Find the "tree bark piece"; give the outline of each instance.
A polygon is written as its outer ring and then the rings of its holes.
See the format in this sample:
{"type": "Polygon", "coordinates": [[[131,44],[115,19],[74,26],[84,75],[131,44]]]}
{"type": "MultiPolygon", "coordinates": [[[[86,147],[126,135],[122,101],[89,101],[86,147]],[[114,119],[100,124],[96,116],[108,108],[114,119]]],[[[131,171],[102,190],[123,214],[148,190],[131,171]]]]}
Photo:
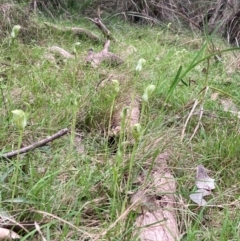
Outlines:
{"type": "Polygon", "coordinates": [[[77,36],[77,37],[81,37],[86,36],[92,40],[92,41],[99,42],[100,40],[98,36],[88,30],[82,28],[74,27],[68,27],[58,26],[47,22],[43,23],[47,26],[60,32],[66,33],[70,33],[77,36]]]}
{"type": "Polygon", "coordinates": [[[94,53],[92,49],[90,49],[87,56],[85,60],[86,63],[90,63],[92,66],[92,67],[96,68],[97,67],[104,61],[110,64],[111,65],[116,66],[124,63],[124,61],[119,57],[117,55],[110,52],[109,53],[110,40],[107,40],[104,45],[104,47],[102,51],[98,53],[94,53]]]}
{"type": "Polygon", "coordinates": [[[0,241],[5,241],[10,240],[8,241],[15,240],[19,240],[20,238],[20,236],[11,230],[6,229],[4,228],[0,228],[0,241]]]}
{"type": "MultiPolygon", "coordinates": [[[[141,212],[136,220],[136,226],[139,233],[135,233],[141,241],[175,241],[179,239],[179,233],[176,216],[175,207],[175,202],[176,184],[173,176],[170,172],[167,167],[167,161],[169,157],[168,153],[161,153],[156,159],[149,177],[151,180],[147,181],[147,185],[144,189],[137,192],[133,195],[131,201],[134,202],[138,201],[141,212]]],[[[139,180],[144,184],[146,177],[141,176],[139,180]]]]}
{"type": "Polygon", "coordinates": [[[15,151],[14,151],[0,155],[0,158],[8,158],[8,159],[13,157],[19,154],[22,154],[30,151],[36,148],[43,146],[48,143],[68,133],[69,132],[68,128],[64,128],[66,129],[63,129],[51,136],[47,137],[47,138],[34,143],[33,144],[28,146],[15,151]]]}

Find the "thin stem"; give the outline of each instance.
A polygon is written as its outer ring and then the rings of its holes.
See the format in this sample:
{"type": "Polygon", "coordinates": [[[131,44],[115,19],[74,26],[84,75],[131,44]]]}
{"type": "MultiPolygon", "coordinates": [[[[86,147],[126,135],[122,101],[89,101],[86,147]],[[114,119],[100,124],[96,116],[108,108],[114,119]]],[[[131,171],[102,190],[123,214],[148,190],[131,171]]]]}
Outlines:
{"type": "MultiPolygon", "coordinates": [[[[69,153],[69,157],[70,156],[73,150],[74,146],[75,134],[77,118],[78,107],[79,101],[78,101],[76,96],[73,93],[73,114],[71,128],[70,145],[68,155],[69,153]]],[[[75,90],[76,88],[76,78],[78,71],[78,66],[79,65],[75,66],[75,70],[73,74],[72,83],[72,89],[75,90]]],[[[76,57],[76,53],[75,56],[75,61],[77,60],[76,57]]]]}
{"type": "Polygon", "coordinates": [[[142,123],[144,116],[144,114],[146,106],[146,102],[144,100],[142,103],[141,113],[140,118],[140,123],[144,124],[142,123]]]}
{"type": "Polygon", "coordinates": [[[107,135],[111,134],[110,133],[111,123],[112,121],[113,111],[116,99],[116,94],[114,94],[114,96],[110,111],[110,116],[108,128],[108,132],[107,135]]]}
{"type": "Polygon", "coordinates": [[[0,88],[3,101],[3,104],[7,114],[7,116],[9,116],[9,112],[7,107],[6,100],[4,96],[3,89],[1,85],[0,84],[0,88]]]}
{"type": "Polygon", "coordinates": [[[18,152],[16,161],[15,166],[15,171],[13,175],[14,180],[13,181],[14,185],[12,193],[12,200],[14,199],[15,195],[19,194],[18,193],[17,187],[19,178],[20,162],[20,154],[19,152],[22,142],[23,135],[24,129],[21,129],[19,134],[18,143],[18,152]]]}
{"type": "Polygon", "coordinates": [[[129,165],[128,176],[129,174],[125,190],[125,196],[122,206],[122,211],[121,213],[123,214],[125,210],[126,205],[128,197],[128,192],[130,188],[130,184],[131,184],[133,179],[133,175],[132,170],[133,172],[133,166],[135,158],[138,145],[138,143],[139,142],[135,141],[134,146],[133,148],[131,157],[129,165]]]}
{"type": "MultiPolygon", "coordinates": [[[[115,214],[117,198],[117,194],[120,193],[119,186],[119,177],[122,178],[121,168],[119,167],[121,167],[123,152],[123,144],[124,136],[126,115],[122,114],[122,117],[120,127],[120,134],[119,138],[118,147],[116,158],[116,164],[113,168],[113,195],[112,214],[113,215],[115,214]]],[[[124,110],[123,110],[123,113],[126,111],[124,110]]]]}

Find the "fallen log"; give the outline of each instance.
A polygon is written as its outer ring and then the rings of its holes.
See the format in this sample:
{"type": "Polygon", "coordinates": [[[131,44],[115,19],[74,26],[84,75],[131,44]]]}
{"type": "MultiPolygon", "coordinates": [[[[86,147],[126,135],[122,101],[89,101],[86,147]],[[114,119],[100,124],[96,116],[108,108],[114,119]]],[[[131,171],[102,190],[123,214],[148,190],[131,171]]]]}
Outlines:
{"type": "Polygon", "coordinates": [[[85,61],[88,65],[88,63],[92,65],[92,67],[96,68],[97,67],[103,62],[105,62],[109,64],[109,65],[116,66],[124,63],[124,61],[119,57],[115,54],[111,52],[109,52],[110,40],[107,40],[104,45],[104,46],[103,50],[97,53],[94,53],[92,49],[90,49],[86,58],[85,61]]]}
{"type": "Polygon", "coordinates": [[[65,50],[57,46],[51,46],[53,47],[48,47],[47,50],[51,53],[58,54],[62,57],[66,59],[74,58],[74,55],[71,54],[65,50]]]}
{"type": "Polygon", "coordinates": [[[157,157],[155,161],[152,169],[150,175],[147,177],[142,174],[140,178],[143,185],[144,182],[146,188],[137,192],[132,196],[131,200],[132,204],[137,202],[140,211],[135,223],[137,231],[134,234],[134,238],[138,237],[140,241],[174,241],[179,240],[180,235],[178,228],[176,215],[175,202],[176,184],[173,176],[167,167],[167,161],[169,157],[168,153],[162,153],[157,157]]]}
{"type": "Polygon", "coordinates": [[[86,36],[90,39],[95,42],[99,42],[100,40],[98,36],[88,30],[82,28],[74,27],[68,27],[58,26],[47,22],[43,23],[48,27],[58,31],[58,32],[69,33],[74,35],[80,38],[84,36],[86,36]]]}

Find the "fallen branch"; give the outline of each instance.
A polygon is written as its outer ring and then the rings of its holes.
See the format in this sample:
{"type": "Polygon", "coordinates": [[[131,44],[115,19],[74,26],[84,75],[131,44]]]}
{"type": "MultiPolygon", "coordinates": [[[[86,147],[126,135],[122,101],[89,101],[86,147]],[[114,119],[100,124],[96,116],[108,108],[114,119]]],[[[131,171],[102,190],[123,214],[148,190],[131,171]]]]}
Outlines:
{"type": "Polygon", "coordinates": [[[68,133],[69,132],[68,128],[67,128],[60,130],[60,131],[53,135],[48,137],[47,138],[34,143],[33,144],[26,147],[22,148],[18,150],[7,153],[1,155],[0,158],[8,158],[8,159],[13,157],[19,154],[22,154],[30,151],[34,149],[42,146],[68,133]]]}
{"type": "Polygon", "coordinates": [[[66,59],[73,58],[74,58],[74,55],[71,54],[65,50],[57,46],[53,46],[46,49],[48,50],[48,51],[55,54],[58,54],[62,57],[66,59]]]}
{"type": "Polygon", "coordinates": [[[138,237],[140,241],[144,241],[148,240],[155,241],[172,241],[179,240],[180,236],[177,223],[176,207],[175,206],[176,183],[174,178],[167,166],[167,162],[169,158],[168,153],[161,153],[156,159],[151,171],[150,175],[138,179],[141,180],[142,184],[147,183],[146,188],[138,191],[132,196],[131,201],[133,203],[138,202],[139,212],[138,216],[135,223],[137,231],[134,234],[134,239],[138,237]]]}
{"type": "Polygon", "coordinates": [[[86,18],[88,19],[94,23],[102,32],[104,36],[108,39],[114,40],[113,35],[112,37],[111,33],[103,23],[100,18],[96,18],[92,19],[93,18],[86,18]]]}
{"type": "Polygon", "coordinates": [[[67,51],[62,48],[61,48],[57,46],[47,47],[47,51],[44,55],[43,58],[53,64],[57,66],[55,67],[58,67],[58,60],[59,56],[62,60],[70,59],[73,59],[74,57],[75,56],[71,54],[67,51]]]}
{"type": "Polygon", "coordinates": [[[44,24],[47,26],[60,32],[69,33],[70,33],[77,36],[78,37],[86,36],[92,40],[96,42],[100,41],[99,37],[88,30],[82,28],[74,27],[65,27],[59,26],[49,23],[45,22],[44,24]]]}
{"type": "Polygon", "coordinates": [[[114,66],[119,65],[124,63],[124,61],[119,57],[115,54],[112,53],[108,51],[110,44],[110,40],[107,40],[104,45],[104,47],[102,51],[98,53],[94,53],[92,49],[90,49],[87,56],[85,60],[86,63],[90,63],[95,69],[97,67],[104,61],[114,66]]]}

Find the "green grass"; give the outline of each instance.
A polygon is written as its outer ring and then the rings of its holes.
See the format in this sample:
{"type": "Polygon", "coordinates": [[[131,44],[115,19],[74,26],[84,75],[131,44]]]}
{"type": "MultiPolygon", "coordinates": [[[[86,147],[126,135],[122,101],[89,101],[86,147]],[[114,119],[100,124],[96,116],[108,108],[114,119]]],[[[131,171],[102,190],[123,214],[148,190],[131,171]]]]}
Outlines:
{"type": "MultiPolygon", "coordinates": [[[[3,94],[0,98],[0,144],[2,153],[17,149],[19,132],[12,122],[11,110],[22,109],[28,114],[28,124],[24,131],[22,141],[24,146],[45,138],[63,128],[70,128],[71,133],[45,146],[20,156],[17,164],[16,158],[6,161],[2,160],[0,166],[1,208],[13,215],[17,213],[16,221],[41,220],[49,221],[42,230],[47,240],[87,240],[85,232],[94,235],[107,231],[100,240],[131,240],[136,213],[128,211],[129,204],[128,191],[135,191],[133,182],[148,160],[159,152],[168,151],[171,157],[169,165],[176,178],[177,185],[178,217],[180,232],[184,234],[182,240],[239,240],[239,213],[238,215],[240,170],[239,163],[240,146],[239,135],[239,118],[224,111],[219,100],[211,101],[211,95],[216,92],[213,88],[222,90],[219,98],[230,98],[238,107],[240,98],[238,78],[239,74],[236,68],[231,74],[227,74],[227,67],[232,56],[230,52],[222,53],[223,63],[216,63],[212,57],[208,64],[206,59],[194,66],[198,61],[212,54],[207,48],[209,43],[204,44],[205,37],[184,31],[177,35],[166,29],[158,27],[137,26],[113,21],[109,27],[117,41],[110,46],[111,51],[125,58],[124,66],[112,68],[102,64],[97,70],[87,67],[83,63],[88,49],[93,47],[95,51],[102,50],[102,45],[92,44],[88,39],[80,40],[81,48],[76,59],[62,62],[57,65],[50,64],[43,58],[48,46],[57,45],[71,52],[75,42],[80,41],[72,36],[59,35],[49,30],[44,30],[45,38],[27,45],[17,39],[12,49],[6,38],[2,43],[0,50],[0,65],[1,87],[3,94]],[[126,93],[142,96],[145,88],[150,84],[156,85],[156,89],[142,112],[141,124],[144,131],[139,142],[132,146],[125,145],[130,133],[123,131],[112,147],[108,142],[108,129],[112,113],[111,108],[118,99],[126,93]],[[210,176],[216,179],[217,188],[214,192],[214,203],[224,208],[211,207],[197,208],[188,198],[194,186],[195,169],[198,164],[202,164],[211,171],[210,176]],[[198,122],[199,115],[192,115],[187,125],[182,142],[181,135],[184,124],[196,99],[203,105],[205,114],[194,137],[189,141],[198,122]],[[116,94],[111,84],[102,88],[97,88],[98,83],[112,73],[120,83],[120,92],[116,94]],[[140,73],[135,73],[136,62],[142,57],[147,61],[140,73]],[[81,142],[75,143],[75,134],[81,135],[81,142]],[[84,154],[77,151],[79,145],[84,146],[84,154]],[[207,86],[211,86],[205,95],[203,89],[207,86]],[[208,76],[201,70],[208,67],[208,76]],[[16,176],[18,181],[13,195],[16,176]],[[36,211],[49,212],[48,216],[36,211]],[[127,52],[134,48],[133,54],[127,52]],[[188,86],[184,84],[190,82],[188,86]]],[[[223,50],[228,48],[218,39],[213,38],[217,46],[223,50]]],[[[33,240],[33,232],[21,240],[33,240]]],[[[92,28],[89,24],[83,22],[81,27],[92,28]]]]}

